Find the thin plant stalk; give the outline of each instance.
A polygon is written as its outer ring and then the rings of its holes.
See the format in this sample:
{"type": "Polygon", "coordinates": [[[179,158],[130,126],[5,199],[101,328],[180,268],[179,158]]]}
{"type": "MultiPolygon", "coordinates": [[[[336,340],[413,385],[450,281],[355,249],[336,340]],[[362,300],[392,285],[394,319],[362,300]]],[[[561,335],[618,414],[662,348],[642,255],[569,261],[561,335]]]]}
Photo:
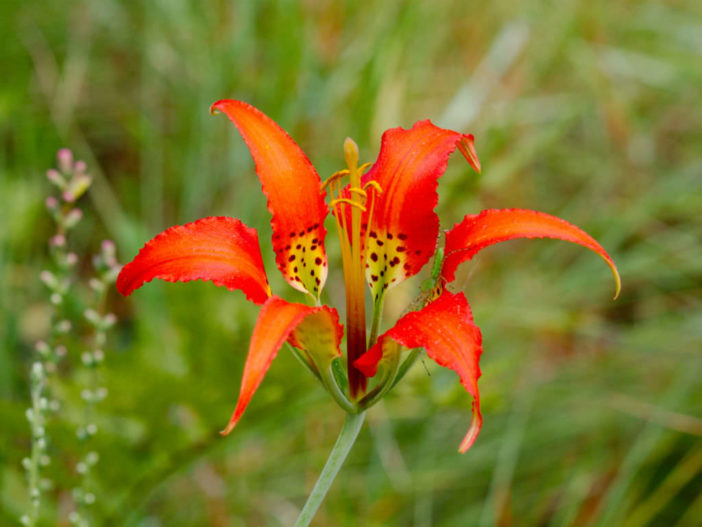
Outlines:
{"type": "Polygon", "coordinates": [[[356,440],[365,418],[365,412],[355,414],[347,413],[343,426],[326,463],[316,483],[293,527],[305,527],[310,524],[352,447],[356,440]]]}

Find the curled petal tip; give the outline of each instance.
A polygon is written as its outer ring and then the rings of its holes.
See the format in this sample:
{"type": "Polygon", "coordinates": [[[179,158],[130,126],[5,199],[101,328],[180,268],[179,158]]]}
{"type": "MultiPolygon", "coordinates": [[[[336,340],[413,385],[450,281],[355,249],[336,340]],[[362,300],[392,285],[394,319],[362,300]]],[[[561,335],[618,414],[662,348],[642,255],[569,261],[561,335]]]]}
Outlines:
{"type": "Polygon", "coordinates": [[[228,424],[225,429],[219,432],[220,436],[225,436],[229,435],[236,425],[238,421],[238,419],[232,419],[228,424]]]}
{"type": "Polygon", "coordinates": [[[480,175],[482,169],[474,145],[474,136],[471,134],[464,134],[456,145],[473,169],[480,175]]]}
{"type": "Polygon", "coordinates": [[[618,271],[616,267],[613,263],[608,262],[613,274],[615,281],[615,293],[613,299],[614,301],[620,296],[622,286],[621,282],[621,278],[618,271]]]}
{"type": "Polygon", "coordinates": [[[219,100],[214,103],[210,106],[209,111],[210,115],[215,115],[219,113],[222,111],[220,107],[221,105],[226,103],[228,101],[225,99],[221,100],[219,100]]]}
{"type": "Polygon", "coordinates": [[[462,454],[466,452],[471,448],[479,434],[482,424],[482,418],[479,407],[479,403],[476,398],[473,403],[473,414],[469,430],[459,446],[458,452],[462,454]]]}

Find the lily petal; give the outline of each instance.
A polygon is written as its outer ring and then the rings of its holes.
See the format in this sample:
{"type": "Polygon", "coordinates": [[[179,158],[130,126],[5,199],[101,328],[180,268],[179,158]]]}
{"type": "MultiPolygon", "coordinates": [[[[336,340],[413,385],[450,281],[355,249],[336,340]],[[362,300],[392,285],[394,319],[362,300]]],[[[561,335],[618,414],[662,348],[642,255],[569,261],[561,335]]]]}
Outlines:
{"type": "Polygon", "coordinates": [[[291,333],[288,340],[291,345],[306,352],[317,368],[321,370],[329,365],[334,358],[341,356],[340,346],[343,335],[343,327],[339,322],[338,312],[334,308],[327,306],[321,306],[306,316],[291,333]]]}
{"type": "Polygon", "coordinates": [[[121,294],[127,296],[145,283],[157,278],[171,282],[183,282],[200,279],[234,290],[242,290],[253,303],[262,304],[271,294],[262,259],[256,230],[247,226],[238,219],[227,217],[208,217],[185,225],[171,227],[146,243],[134,259],[122,269],[117,279],[116,287],[121,294]]]}
{"type": "Polygon", "coordinates": [[[383,135],[380,153],[376,162],[362,182],[375,181],[383,191],[379,193],[374,191],[367,204],[363,223],[370,229],[366,254],[366,277],[375,298],[385,290],[394,286],[417,273],[433,255],[439,230],[439,221],[434,209],[438,201],[437,186],[438,178],[445,172],[449,156],[458,146],[473,168],[480,169],[473,145],[473,136],[439,128],[427,120],[418,122],[409,130],[398,128],[387,130],[383,135]]]}
{"type": "Polygon", "coordinates": [[[483,211],[476,215],[468,215],[446,233],[445,257],[441,276],[448,282],[455,280],[455,271],[459,264],[470,259],[483,248],[499,242],[519,238],[548,238],[559,239],[576,243],[593,251],[602,257],[612,271],[616,284],[615,299],[619,294],[621,287],[621,280],[615,264],[601,245],[581,229],[559,218],[540,212],[521,209],[493,209],[483,211]]]}
{"type": "Polygon", "coordinates": [[[475,324],[467,301],[463,293],[453,294],[445,290],[441,296],[419,311],[408,313],[399,319],[395,326],[380,337],[377,343],[355,362],[355,366],[368,376],[374,376],[381,358],[385,339],[392,339],[409,349],[422,347],[427,351],[427,355],[440,365],[456,372],[462,385],[473,397],[472,418],[469,430],[460,445],[459,452],[464,453],[472,446],[480,430],[482,423],[479,405],[479,393],[477,383],[480,374],[479,361],[482,350],[482,337],[479,329],[475,324]]]}
{"type": "MultiPolygon", "coordinates": [[[[238,422],[282,345],[290,338],[292,344],[308,351],[313,349],[318,350],[317,345],[330,342],[335,343],[335,352],[339,355],[338,345],[341,339],[341,327],[338,323],[338,315],[335,310],[325,307],[312,307],[301,304],[288,302],[276,296],[272,296],[264,304],[259,314],[250,343],[248,354],[244,368],[239,397],[235,410],[227,426],[220,434],[228,435],[238,422]],[[307,325],[300,327],[309,318],[318,324],[319,333],[314,336],[314,330],[307,325]],[[330,331],[333,336],[329,338],[330,331]],[[308,341],[309,336],[313,341],[308,341]]],[[[325,353],[334,353],[326,347],[325,353]]]]}
{"type": "Polygon", "coordinates": [[[327,276],[327,258],[324,245],[326,230],[323,224],[328,212],[319,176],[305,154],[283,129],[261,111],[246,103],[234,100],[219,100],[212,105],[210,112],[223,111],[238,129],[247,145],[254,160],[263,191],[268,199],[268,209],[272,213],[273,247],[276,253],[276,263],[288,283],[298,290],[319,297],[327,276]]]}

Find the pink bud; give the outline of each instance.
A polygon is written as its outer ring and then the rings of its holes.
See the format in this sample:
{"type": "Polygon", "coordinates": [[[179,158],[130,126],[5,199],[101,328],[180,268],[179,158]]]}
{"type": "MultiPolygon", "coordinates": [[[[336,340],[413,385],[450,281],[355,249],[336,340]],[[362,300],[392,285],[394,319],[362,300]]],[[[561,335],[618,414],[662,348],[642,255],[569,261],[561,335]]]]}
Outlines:
{"type": "Polygon", "coordinates": [[[87,166],[85,162],[81,160],[80,160],[75,163],[75,170],[77,173],[81,173],[86,171],[87,166]]]}
{"type": "Polygon", "coordinates": [[[39,276],[41,281],[46,285],[51,288],[55,287],[57,283],[55,277],[51,272],[47,270],[42,270],[39,276]]]}
{"type": "Polygon", "coordinates": [[[67,213],[64,219],[64,224],[65,228],[69,229],[73,227],[82,219],[83,215],[82,210],[77,208],[74,208],[67,213]]]}
{"type": "Polygon", "coordinates": [[[50,196],[46,198],[45,203],[47,209],[50,210],[55,210],[58,206],[58,201],[54,196],[50,196]]]}
{"type": "Polygon", "coordinates": [[[66,244],[66,240],[65,236],[61,234],[57,234],[50,239],[50,245],[56,247],[62,247],[66,244]]]}
{"type": "Polygon", "coordinates": [[[58,165],[60,170],[64,173],[70,173],[73,168],[73,155],[70,149],[67,148],[63,148],[58,151],[57,155],[58,165]]]}
{"type": "Polygon", "coordinates": [[[55,169],[50,169],[46,171],[46,176],[49,181],[60,188],[63,188],[65,185],[65,181],[59,172],[55,169]]]}
{"type": "Polygon", "coordinates": [[[71,266],[75,265],[78,261],[78,257],[76,253],[71,252],[66,255],[66,264],[70,266],[71,266]]]}
{"type": "Polygon", "coordinates": [[[72,192],[68,191],[63,191],[62,196],[63,200],[69,203],[75,202],[76,198],[76,197],[72,192]]]}
{"type": "Polygon", "coordinates": [[[101,250],[105,256],[113,256],[115,253],[115,248],[116,250],[115,243],[111,240],[103,240],[101,244],[101,250]]]}

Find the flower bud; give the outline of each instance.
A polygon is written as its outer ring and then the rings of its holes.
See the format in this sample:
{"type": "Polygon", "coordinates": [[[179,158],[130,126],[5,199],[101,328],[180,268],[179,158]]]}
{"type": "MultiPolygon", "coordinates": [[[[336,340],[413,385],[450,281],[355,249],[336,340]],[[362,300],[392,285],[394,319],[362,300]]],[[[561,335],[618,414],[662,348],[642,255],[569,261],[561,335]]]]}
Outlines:
{"type": "Polygon", "coordinates": [[[56,169],[50,169],[46,171],[46,176],[49,181],[56,186],[61,189],[65,188],[66,182],[62,175],[56,169]]]}
{"type": "Polygon", "coordinates": [[[96,326],[100,324],[100,315],[93,309],[86,309],[84,312],[84,316],[86,320],[90,322],[92,325],[96,326]]]}
{"type": "Polygon", "coordinates": [[[64,334],[69,332],[72,328],[72,324],[70,320],[66,319],[65,319],[63,320],[62,320],[57,323],[55,328],[58,333],[64,334]]]}
{"type": "Polygon", "coordinates": [[[46,208],[50,211],[54,211],[58,208],[59,204],[57,199],[53,196],[50,196],[46,198],[45,203],[46,208]]]}
{"type": "Polygon", "coordinates": [[[108,329],[112,327],[117,321],[117,316],[113,313],[107,313],[103,318],[103,324],[105,329],[108,329]]]}
{"type": "Polygon", "coordinates": [[[64,219],[64,225],[66,229],[72,228],[82,219],[83,215],[82,210],[77,208],[74,208],[68,212],[64,219]]]}
{"type": "Polygon", "coordinates": [[[92,178],[84,174],[82,175],[78,175],[72,179],[68,186],[67,193],[70,193],[73,199],[70,200],[65,197],[66,201],[74,201],[81,197],[90,186],[92,183],[92,178]]]}
{"type": "Polygon", "coordinates": [[[58,168],[64,173],[68,173],[72,172],[73,168],[73,154],[71,150],[67,148],[61,148],[57,153],[58,168]]]}
{"type": "Polygon", "coordinates": [[[66,240],[65,236],[61,234],[57,234],[50,239],[50,245],[53,247],[61,247],[65,246],[66,242],[66,240]]]}
{"type": "Polygon", "coordinates": [[[42,356],[47,356],[50,354],[51,350],[50,346],[44,341],[39,340],[35,344],[35,350],[42,356]]]}
{"type": "Polygon", "coordinates": [[[45,286],[52,290],[58,289],[58,282],[54,274],[47,270],[42,270],[39,276],[40,280],[44,283],[45,286]]]}

